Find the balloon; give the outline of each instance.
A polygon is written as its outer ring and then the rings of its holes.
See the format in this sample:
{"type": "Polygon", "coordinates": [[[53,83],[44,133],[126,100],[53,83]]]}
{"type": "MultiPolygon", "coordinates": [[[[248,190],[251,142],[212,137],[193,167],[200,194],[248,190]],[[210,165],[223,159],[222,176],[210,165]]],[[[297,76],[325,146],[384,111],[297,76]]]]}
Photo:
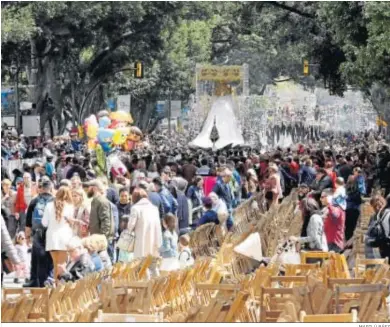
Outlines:
{"type": "Polygon", "coordinates": [[[118,128],[116,129],[115,130],[112,139],[114,145],[120,145],[124,144],[126,140],[129,133],[130,133],[130,129],[128,128],[118,128]]]}
{"type": "Polygon", "coordinates": [[[111,123],[111,121],[109,117],[105,116],[100,118],[99,119],[99,127],[103,128],[107,128],[111,123]]]}
{"type": "Polygon", "coordinates": [[[97,144],[96,145],[96,141],[91,139],[92,140],[89,140],[87,145],[88,149],[93,150],[95,149],[97,144]]]}
{"type": "Polygon", "coordinates": [[[98,127],[98,123],[96,118],[95,115],[91,115],[91,116],[86,119],[85,118],[84,124],[85,132],[88,138],[91,139],[96,139],[97,135],[98,127]]]}
{"type": "Polygon", "coordinates": [[[97,135],[99,143],[103,143],[103,142],[107,143],[111,143],[112,142],[112,138],[114,134],[114,130],[104,128],[100,128],[98,129],[98,133],[97,135]]]}
{"type": "Polygon", "coordinates": [[[129,124],[133,123],[133,120],[131,114],[127,112],[121,111],[114,111],[116,112],[111,112],[110,116],[111,120],[119,122],[131,123],[129,124]]]}
{"type": "Polygon", "coordinates": [[[124,176],[127,172],[126,166],[123,163],[117,156],[113,156],[108,158],[111,166],[111,171],[115,177],[119,175],[120,175],[124,176]]]}
{"type": "Polygon", "coordinates": [[[109,117],[109,112],[106,110],[102,110],[100,111],[99,111],[97,115],[99,119],[106,116],[107,117],[109,117]]]}
{"type": "Polygon", "coordinates": [[[132,126],[130,129],[130,133],[127,139],[134,142],[139,142],[141,139],[143,135],[141,130],[137,127],[136,126],[132,126]]]}
{"type": "Polygon", "coordinates": [[[88,138],[93,140],[96,139],[98,131],[98,125],[88,125],[86,129],[86,133],[88,138]]]}

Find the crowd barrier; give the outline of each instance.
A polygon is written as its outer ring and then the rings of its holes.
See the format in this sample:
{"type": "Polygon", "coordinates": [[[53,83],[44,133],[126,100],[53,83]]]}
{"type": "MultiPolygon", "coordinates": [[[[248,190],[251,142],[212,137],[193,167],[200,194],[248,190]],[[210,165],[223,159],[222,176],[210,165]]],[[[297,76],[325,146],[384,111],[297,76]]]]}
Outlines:
{"type": "Polygon", "coordinates": [[[236,227],[226,235],[218,235],[215,228],[208,227],[202,231],[210,233],[206,238],[202,238],[194,232],[192,244],[197,256],[194,266],[186,269],[163,273],[156,277],[149,277],[148,269],[156,259],[149,257],[126,264],[118,263],[112,269],[99,273],[94,273],[79,281],[58,286],[53,289],[33,290],[3,290],[2,313],[2,322],[94,322],[160,322],[334,322],[389,322],[386,300],[390,279],[388,260],[370,260],[359,258],[353,270],[348,267],[345,256],[341,254],[318,252],[301,252],[299,264],[287,264],[272,260],[266,268],[258,262],[236,253],[233,248],[253,232],[260,232],[263,256],[273,255],[277,248],[276,243],[288,235],[298,235],[303,221],[294,209],[296,205],[296,194],[294,192],[280,204],[267,211],[262,211],[263,194],[258,194],[252,199],[245,202],[235,211],[236,227]],[[313,258],[322,262],[310,263],[313,258]],[[278,274],[283,267],[284,275],[278,274]]]}

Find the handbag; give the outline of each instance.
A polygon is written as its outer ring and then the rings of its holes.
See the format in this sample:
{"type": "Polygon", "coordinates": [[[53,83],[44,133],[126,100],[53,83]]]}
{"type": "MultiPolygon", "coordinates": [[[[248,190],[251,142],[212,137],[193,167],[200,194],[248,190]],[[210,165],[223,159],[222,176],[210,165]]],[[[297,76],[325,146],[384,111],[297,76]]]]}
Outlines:
{"type": "Polygon", "coordinates": [[[119,248],[121,250],[129,252],[134,252],[135,242],[135,233],[130,231],[126,229],[124,230],[123,230],[117,243],[117,248],[119,248]]]}
{"type": "Polygon", "coordinates": [[[15,271],[14,267],[11,261],[5,254],[6,253],[2,253],[1,256],[2,265],[3,271],[7,274],[11,273],[15,271]]]}

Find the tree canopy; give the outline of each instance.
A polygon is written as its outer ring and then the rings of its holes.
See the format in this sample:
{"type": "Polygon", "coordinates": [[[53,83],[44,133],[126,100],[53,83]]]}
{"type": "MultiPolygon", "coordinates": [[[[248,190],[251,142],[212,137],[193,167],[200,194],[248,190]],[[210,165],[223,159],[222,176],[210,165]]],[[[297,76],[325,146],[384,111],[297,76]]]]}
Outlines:
{"type": "Polygon", "coordinates": [[[2,77],[4,82],[12,82],[9,70],[11,63],[17,63],[23,73],[22,83],[30,85],[28,95],[31,101],[37,104],[37,111],[41,116],[42,129],[48,122],[52,131],[63,132],[66,121],[82,122],[86,115],[105,108],[106,99],[127,91],[132,97],[132,113],[140,127],[145,129],[153,116],[155,101],[165,99],[169,90],[174,98],[186,101],[195,88],[194,75],[196,63],[233,64],[249,63],[251,94],[261,94],[266,85],[282,74],[307,85],[324,85],[334,94],[342,95],[349,85],[365,92],[378,110],[389,120],[388,111],[390,80],[390,4],[386,2],[267,2],[148,2],[72,2],[68,1],[34,2],[10,1],[2,3],[2,77]],[[145,79],[136,81],[132,76],[131,66],[138,60],[145,62],[145,79]],[[313,64],[310,77],[302,77],[302,61],[305,57],[313,64]]]}

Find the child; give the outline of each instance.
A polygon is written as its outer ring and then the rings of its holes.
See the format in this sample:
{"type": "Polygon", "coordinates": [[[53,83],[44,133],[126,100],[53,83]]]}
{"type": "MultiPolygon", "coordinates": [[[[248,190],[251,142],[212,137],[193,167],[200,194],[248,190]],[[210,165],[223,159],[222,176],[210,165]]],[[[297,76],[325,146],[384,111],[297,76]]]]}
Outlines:
{"type": "Polygon", "coordinates": [[[190,242],[190,238],[188,234],[186,234],[179,237],[179,250],[180,252],[179,257],[179,261],[180,267],[181,269],[185,268],[194,264],[194,259],[192,255],[191,249],[189,247],[190,242]]]}
{"type": "Polygon", "coordinates": [[[21,268],[18,267],[16,271],[16,278],[14,279],[14,283],[18,284],[19,282],[19,278],[23,279],[27,282],[28,281],[28,277],[30,273],[30,261],[28,257],[28,248],[25,235],[24,232],[20,232],[16,235],[15,242],[15,247],[17,252],[20,259],[23,264],[21,268]]]}
{"type": "Polygon", "coordinates": [[[163,226],[165,230],[163,233],[163,244],[160,250],[160,253],[163,258],[178,258],[178,236],[176,231],[177,217],[170,213],[165,216],[163,220],[163,226]]]}
{"type": "Polygon", "coordinates": [[[335,185],[336,183],[336,189],[333,195],[333,203],[335,206],[339,206],[341,209],[345,211],[346,209],[347,204],[346,201],[347,195],[346,197],[346,192],[344,180],[342,177],[338,177],[336,180],[335,185]]]}
{"type": "MultiPolygon", "coordinates": [[[[133,258],[133,253],[122,249],[117,248],[118,254],[117,252],[118,262],[125,262],[123,263],[130,262],[133,258]]],[[[126,229],[130,218],[130,215],[124,215],[121,217],[119,229],[120,231],[121,232],[126,229]]]]}

